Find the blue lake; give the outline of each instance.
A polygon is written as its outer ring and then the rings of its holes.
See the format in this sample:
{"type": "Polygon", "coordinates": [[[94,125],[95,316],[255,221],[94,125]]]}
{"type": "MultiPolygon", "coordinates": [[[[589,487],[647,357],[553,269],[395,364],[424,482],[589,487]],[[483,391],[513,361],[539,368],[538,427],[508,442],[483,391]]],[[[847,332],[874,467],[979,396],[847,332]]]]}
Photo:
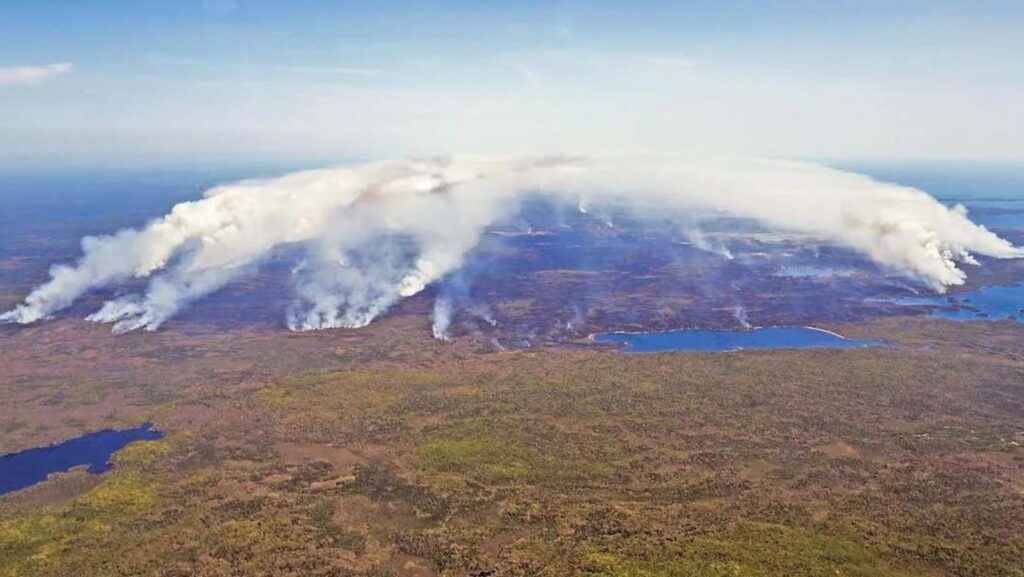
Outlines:
{"type": "Polygon", "coordinates": [[[613,343],[625,345],[623,351],[633,353],[645,353],[673,351],[725,352],[746,349],[834,348],[858,348],[870,346],[888,346],[887,341],[849,339],[824,330],[807,327],[775,327],[746,330],[684,330],[664,332],[636,333],[602,333],[594,335],[594,341],[601,343],[613,343]]]}
{"type": "Polygon", "coordinates": [[[1024,284],[1007,286],[988,286],[949,297],[917,297],[898,299],[899,304],[918,306],[930,306],[937,307],[929,316],[961,321],[978,320],[1003,320],[1007,319],[1022,320],[1021,312],[1024,307],[1024,284]]]}
{"type": "Polygon", "coordinates": [[[104,430],[52,445],[24,450],[19,452],[0,456],[0,495],[19,490],[43,481],[52,473],[68,471],[75,467],[85,465],[90,473],[101,473],[110,469],[112,455],[133,441],[142,440],[156,440],[164,437],[164,433],[154,430],[149,422],[139,427],[122,430],[104,430]]]}

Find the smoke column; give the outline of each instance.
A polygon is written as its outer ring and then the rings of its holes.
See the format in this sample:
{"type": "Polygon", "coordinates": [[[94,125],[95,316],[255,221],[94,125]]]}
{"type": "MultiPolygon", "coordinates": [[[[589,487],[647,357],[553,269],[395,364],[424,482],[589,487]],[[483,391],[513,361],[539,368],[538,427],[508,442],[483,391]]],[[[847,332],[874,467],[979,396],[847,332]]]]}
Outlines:
{"type": "Polygon", "coordinates": [[[452,320],[452,300],[446,296],[438,296],[435,302],[432,313],[432,334],[435,339],[450,341],[449,330],[452,320]]]}
{"type": "Polygon", "coordinates": [[[1021,250],[969,220],[963,207],[947,208],[924,192],[813,164],[750,160],[697,160],[672,157],[543,157],[539,158],[454,156],[442,158],[379,162],[356,167],[305,171],[272,179],[245,181],[213,188],[201,199],[178,204],[167,214],[144,227],[81,240],[83,255],[75,265],[53,265],[49,280],[35,289],[14,309],[0,315],[0,321],[26,324],[52,316],[92,288],[114,286],[132,278],[150,278],[146,293],[110,300],[88,319],[113,324],[113,330],[154,329],[188,304],[256,268],[277,246],[301,246],[306,258],[294,271],[296,297],[286,316],[292,330],[364,326],[393,304],[460,268],[489,225],[514,213],[521,195],[542,191],[581,208],[601,202],[627,203],[638,216],[679,216],[681,222],[695,209],[754,219],[775,229],[799,232],[851,248],[940,292],[966,280],[960,264],[976,264],[971,253],[1001,258],[1022,257],[1021,250]]]}
{"type": "Polygon", "coordinates": [[[737,321],[744,329],[748,329],[752,328],[752,326],[748,319],[746,308],[742,305],[737,305],[734,309],[734,317],[737,321]]]}

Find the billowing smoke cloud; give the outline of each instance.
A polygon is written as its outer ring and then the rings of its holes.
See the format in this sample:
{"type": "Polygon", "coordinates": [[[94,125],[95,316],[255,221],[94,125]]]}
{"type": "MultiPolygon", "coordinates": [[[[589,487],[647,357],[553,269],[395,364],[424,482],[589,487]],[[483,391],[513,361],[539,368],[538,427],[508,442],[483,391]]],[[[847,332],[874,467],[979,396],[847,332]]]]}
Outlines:
{"type": "Polygon", "coordinates": [[[972,253],[1002,258],[1023,256],[1019,249],[969,220],[963,207],[948,208],[920,190],[874,181],[868,177],[805,163],[730,160],[696,161],[671,157],[523,158],[455,157],[384,162],[355,167],[300,172],[273,179],[245,181],[210,189],[202,199],[177,205],[169,214],[142,228],[82,239],[83,256],[74,266],[58,265],[50,270],[50,280],[32,291],[20,305],[0,316],[4,322],[31,323],[65,308],[90,289],[116,285],[133,278],[151,278],[146,294],[123,297],[108,302],[88,319],[114,323],[114,330],[154,329],[188,303],[218,289],[253,268],[279,246],[302,246],[306,259],[295,269],[296,299],[288,312],[288,326],[295,330],[364,326],[404,296],[411,296],[460,267],[487,227],[513,213],[521,195],[539,192],[559,196],[574,204],[625,203],[638,215],[679,216],[702,210],[755,219],[769,227],[807,234],[860,251],[881,264],[940,290],[965,282],[959,263],[974,264],[972,253]]]}

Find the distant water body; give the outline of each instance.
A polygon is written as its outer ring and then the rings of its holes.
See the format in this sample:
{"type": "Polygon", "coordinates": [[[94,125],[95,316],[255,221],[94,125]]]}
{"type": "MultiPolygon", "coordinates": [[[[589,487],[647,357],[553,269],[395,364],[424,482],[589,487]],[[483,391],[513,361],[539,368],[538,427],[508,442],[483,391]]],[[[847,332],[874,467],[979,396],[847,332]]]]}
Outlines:
{"type": "Polygon", "coordinates": [[[849,339],[825,330],[808,327],[773,327],[744,330],[684,330],[664,332],[630,333],[602,333],[594,335],[594,341],[601,343],[612,343],[624,345],[623,351],[631,353],[648,353],[674,351],[712,352],[725,352],[752,349],[859,348],[871,346],[889,346],[886,341],[870,339],[849,339]]]}
{"type": "Polygon", "coordinates": [[[922,306],[937,307],[928,316],[960,321],[985,320],[1024,320],[1024,283],[1008,286],[987,286],[948,297],[913,297],[898,299],[897,303],[909,306],[922,306]]]}
{"type": "Polygon", "coordinates": [[[52,445],[24,450],[19,452],[0,456],[0,495],[23,489],[43,481],[52,473],[66,472],[77,466],[86,466],[89,473],[97,474],[108,470],[112,467],[111,460],[113,454],[133,441],[142,440],[156,440],[164,437],[164,433],[153,429],[149,422],[139,427],[122,430],[104,430],[52,445]]]}

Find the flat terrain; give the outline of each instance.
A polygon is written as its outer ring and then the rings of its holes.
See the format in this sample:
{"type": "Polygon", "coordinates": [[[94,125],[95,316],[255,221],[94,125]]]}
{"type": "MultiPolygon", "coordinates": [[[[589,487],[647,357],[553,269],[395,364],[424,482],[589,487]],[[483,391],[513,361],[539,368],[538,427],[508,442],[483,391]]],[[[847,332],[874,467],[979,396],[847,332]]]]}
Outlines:
{"type": "Polygon", "coordinates": [[[76,471],[0,499],[0,575],[310,576],[342,575],[929,576],[1024,576],[1024,325],[1016,323],[962,323],[907,317],[831,326],[850,337],[896,340],[901,348],[689,354],[623,355],[610,350],[549,348],[502,351],[475,337],[448,344],[432,340],[423,314],[394,314],[362,330],[296,334],[264,327],[212,328],[179,323],[159,332],[112,336],[105,327],[68,319],[26,328],[0,327],[0,453],[44,444],[97,429],[152,421],[169,435],[162,441],[132,445],[117,456],[115,469],[97,477],[76,471]]]}

